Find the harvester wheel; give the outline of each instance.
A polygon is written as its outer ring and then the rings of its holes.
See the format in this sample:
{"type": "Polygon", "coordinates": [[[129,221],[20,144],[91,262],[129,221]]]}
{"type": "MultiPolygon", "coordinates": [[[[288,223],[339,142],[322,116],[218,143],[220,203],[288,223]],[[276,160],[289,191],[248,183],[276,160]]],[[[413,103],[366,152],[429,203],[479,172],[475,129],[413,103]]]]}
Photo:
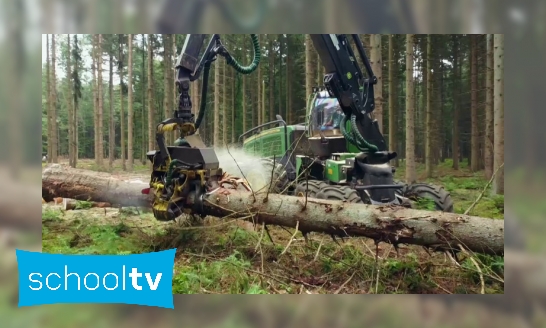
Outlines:
{"type": "Polygon", "coordinates": [[[400,190],[402,196],[406,197],[412,201],[416,201],[421,198],[428,198],[434,202],[436,211],[450,212],[454,212],[454,204],[450,194],[444,187],[423,183],[415,183],[413,184],[405,185],[405,187],[400,190]]]}
{"type": "Polygon", "coordinates": [[[337,200],[343,201],[351,203],[363,203],[362,199],[356,190],[349,187],[350,186],[336,185],[329,185],[323,188],[318,194],[317,192],[316,198],[320,199],[337,200]]]}
{"type": "Polygon", "coordinates": [[[308,197],[312,198],[316,198],[317,193],[321,191],[323,189],[329,186],[328,184],[323,181],[317,180],[310,180],[306,181],[303,181],[298,183],[294,191],[294,195],[297,196],[303,197],[307,194],[308,197]]]}

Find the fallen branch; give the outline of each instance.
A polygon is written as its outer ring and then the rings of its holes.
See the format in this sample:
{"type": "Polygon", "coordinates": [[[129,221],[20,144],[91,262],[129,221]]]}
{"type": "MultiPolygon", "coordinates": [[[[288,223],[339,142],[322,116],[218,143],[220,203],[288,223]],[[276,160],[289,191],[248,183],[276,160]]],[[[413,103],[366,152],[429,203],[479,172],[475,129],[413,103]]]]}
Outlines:
{"type": "MultiPolygon", "coordinates": [[[[495,254],[500,255],[504,253],[504,221],[465,215],[409,209],[400,207],[353,204],[309,198],[305,207],[299,197],[271,194],[264,203],[265,194],[257,193],[255,202],[248,192],[220,188],[204,196],[201,214],[219,217],[248,217],[248,212],[240,210],[246,208],[253,214],[255,223],[293,228],[298,226],[299,231],[318,232],[340,237],[365,237],[394,244],[411,244],[424,246],[437,251],[460,251],[457,245],[462,244],[469,250],[476,253],[495,254]]],[[[150,196],[141,194],[141,190],[148,187],[147,179],[129,181],[113,177],[106,173],[77,169],[56,165],[52,165],[45,168],[42,175],[42,196],[46,200],[56,197],[61,197],[110,203],[114,206],[150,206],[150,196]]],[[[191,193],[186,202],[187,207],[194,205],[196,197],[191,193]]]]}
{"type": "Polygon", "coordinates": [[[476,206],[484,195],[488,188],[490,186],[494,179],[497,173],[504,165],[504,163],[502,163],[495,171],[490,179],[478,197],[464,213],[466,215],[468,215],[472,209],[476,206]]]}
{"type": "Polygon", "coordinates": [[[479,274],[480,279],[481,287],[480,293],[483,294],[485,293],[485,287],[483,275],[482,271],[480,267],[472,255],[469,254],[462,245],[460,245],[460,249],[467,255],[468,255],[472,263],[473,263],[477,270],[479,274]]]}
{"type": "Polygon", "coordinates": [[[300,221],[296,222],[296,225],[294,233],[290,239],[284,250],[282,251],[280,255],[282,255],[286,252],[293,241],[295,236],[299,230],[298,231],[299,222],[300,221]]]}

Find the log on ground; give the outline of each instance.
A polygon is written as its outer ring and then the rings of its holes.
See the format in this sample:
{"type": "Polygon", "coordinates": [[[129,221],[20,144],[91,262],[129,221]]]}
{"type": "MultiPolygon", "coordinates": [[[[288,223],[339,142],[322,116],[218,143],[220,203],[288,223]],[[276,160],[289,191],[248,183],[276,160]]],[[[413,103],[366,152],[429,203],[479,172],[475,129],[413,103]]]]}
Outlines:
{"type": "MultiPolygon", "coordinates": [[[[221,188],[205,195],[202,206],[198,206],[201,215],[210,215],[218,217],[243,218],[258,224],[275,225],[293,228],[297,226],[302,233],[311,232],[320,232],[336,236],[347,237],[361,236],[395,244],[411,244],[424,246],[439,251],[460,249],[461,245],[467,249],[477,253],[504,255],[504,221],[500,220],[459,214],[418,210],[400,207],[357,204],[282,195],[261,193],[253,194],[249,192],[221,188]]],[[[100,202],[108,202],[115,206],[150,206],[150,196],[141,194],[141,190],[149,186],[144,176],[141,180],[127,180],[105,173],[71,168],[59,165],[50,165],[43,170],[42,179],[43,198],[62,197],[100,202]]],[[[193,194],[187,201],[187,206],[192,208],[196,200],[193,194]]]]}

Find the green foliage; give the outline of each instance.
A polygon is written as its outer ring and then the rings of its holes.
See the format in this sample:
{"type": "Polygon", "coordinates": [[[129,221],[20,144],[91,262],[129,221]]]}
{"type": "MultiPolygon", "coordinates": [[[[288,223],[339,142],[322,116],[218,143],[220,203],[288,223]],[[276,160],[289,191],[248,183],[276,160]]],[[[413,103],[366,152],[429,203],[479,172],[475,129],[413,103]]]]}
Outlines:
{"type": "Polygon", "coordinates": [[[59,210],[47,208],[46,210],[42,212],[42,224],[49,222],[56,222],[60,221],[60,216],[62,216],[62,212],[59,210]]]}
{"type": "Polygon", "coordinates": [[[176,273],[173,279],[173,294],[188,294],[212,292],[219,292],[235,294],[247,293],[252,294],[263,294],[265,292],[252,282],[248,272],[244,270],[252,266],[237,250],[226,258],[209,261],[200,261],[190,265],[175,266],[176,273]]]}
{"type": "Polygon", "coordinates": [[[255,284],[252,284],[248,289],[246,292],[246,294],[269,294],[268,292],[259,286],[255,284]]]}
{"type": "MultiPolygon", "coordinates": [[[[131,254],[144,252],[147,248],[146,243],[143,243],[142,239],[135,236],[126,237],[125,235],[128,231],[126,226],[122,224],[112,225],[90,225],[84,224],[78,221],[74,221],[69,225],[65,223],[61,225],[52,226],[46,224],[52,221],[47,221],[42,228],[42,247],[44,252],[50,253],[73,254],[131,254]]],[[[42,217],[44,218],[46,211],[42,217]]],[[[55,222],[59,223],[59,219],[55,222]]]]}
{"type": "Polygon", "coordinates": [[[427,210],[434,211],[436,206],[434,200],[424,197],[416,199],[416,200],[414,204],[416,209],[427,210]]]}
{"type": "Polygon", "coordinates": [[[82,209],[87,209],[91,208],[93,203],[88,201],[79,201],[79,199],[76,203],[75,209],[77,210],[82,209]]]}
{"type": "MultiPolygon", "coordinates": [[[[489,284],[493,283],[498,282],[498,278],[504,276],[504,258],[500,256],[493,256],[481,254],[473,254],[474,259],[480,267],[481,273],[483,277],[485,282],[489,284]]],[[[463,261],[462,265],[466,270],[467,276],[471,278],[475,283],[480,283],[480,274],[473,262],[468,257],[463,261]]]]}

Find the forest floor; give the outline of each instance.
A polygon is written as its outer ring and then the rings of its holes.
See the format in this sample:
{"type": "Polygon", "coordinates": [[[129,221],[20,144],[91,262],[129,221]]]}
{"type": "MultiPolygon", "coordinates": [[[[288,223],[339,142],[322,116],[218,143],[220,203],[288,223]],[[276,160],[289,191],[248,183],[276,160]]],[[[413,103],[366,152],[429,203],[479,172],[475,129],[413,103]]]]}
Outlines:
{"type": "MultiPolygon", "coordinates": [[[[308,244],[300,235],[295,238],[286,253],[280,255],[293,235],[293,230],[276,227],[269,227],[273,242],[261,234],[261,227],[254,228],[250,223],[237,221],[224,221],[218,218],[208,217],[198,223],[185,220],[170,223],[156,222],[151,212],[128,209],[84,209],[64,212],[53,206],[45,204],[42,213],[42,252],[69,254],[131,254],[177,248],[173,281],[173,294],[205,293],[226,294],[344,293],[454,294],[481,293],[483,277],[485,293],[504,293],[504,259],[500,257],[473,255],[481,270],[481,276],[471,259],[462,257],[459,265],[442,253],[430,254],[419,246],[402,246],[398,254],[392,246],[384,243],[377,246],[372,241],[364,238],[352,238],[337,242],[320,234],[311,234],[308,244]]],[[[487,184],[483,172],[471,173],[463,163],[458,171],[451,169],[451,161],[438,165],[430,182],[444,186],[454,198],[456,212],[463,213],[478,197],[487,184]]],[[[484,217],[504,219],[504,197],[491,197],[486,193],[470,214],[484,217]]],[[[146,165],[137,165],[131,175],[145,177],[149,172],[146,165]]],[[[97,170],[92,160],[80,160],[78,168],[97,170]]],[[[111,174],[127,175],[117,162],[111,174]]],[[[418,166],[419,181],[425,181],[423,168],[418,166]]],[[[399,168],[395,175],[400,179],[405,175],[399,168]]]]}

